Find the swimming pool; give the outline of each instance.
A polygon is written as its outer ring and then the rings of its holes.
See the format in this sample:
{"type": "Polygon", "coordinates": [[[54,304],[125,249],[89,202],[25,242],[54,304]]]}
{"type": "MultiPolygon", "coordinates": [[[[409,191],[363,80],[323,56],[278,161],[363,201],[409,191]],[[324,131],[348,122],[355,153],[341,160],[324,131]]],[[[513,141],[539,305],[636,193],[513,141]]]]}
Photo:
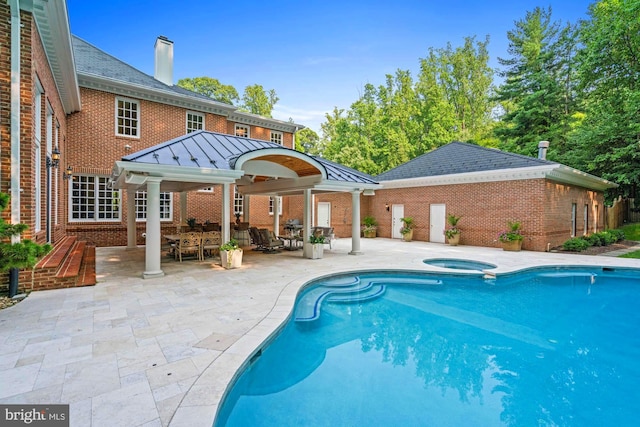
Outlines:
{"type": "Polygon", "coordinates": [[[494,264],[478,261],[464,259],[446,258],[437,258],[433,259],[427,259],[423,260],[423,263],[439,267],[451,269],[467,270],[476,271],[480,271],[488,269],[495,269],[497,266],[494,264]]]}
{"type": "Polygon", "coordinates": [[[630,425],[636,422],[639,397],[640,361],[640,271],[628,269],[542,268],[491,279],[475,276],[365,272],[357,276],[342,275],[311,285],[300,294],[293,315],[274,340],[258,352],[227,393],[214,426],[361,425],[630,425]]]}

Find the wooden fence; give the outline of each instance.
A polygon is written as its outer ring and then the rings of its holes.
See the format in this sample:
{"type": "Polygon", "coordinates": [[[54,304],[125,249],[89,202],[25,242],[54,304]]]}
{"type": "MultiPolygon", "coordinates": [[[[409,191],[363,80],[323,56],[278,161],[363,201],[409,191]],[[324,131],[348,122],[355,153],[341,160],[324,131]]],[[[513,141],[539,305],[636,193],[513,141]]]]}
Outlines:
{"type": "Polygon", "coordinates": [[[616,199],[611,207],[605,207],[605,224],[607,229],[615,229],[629,223],[635,223],[640,222],[640,206],[636,206],[634,199],[624,199],[620,197],[616,199]]]}

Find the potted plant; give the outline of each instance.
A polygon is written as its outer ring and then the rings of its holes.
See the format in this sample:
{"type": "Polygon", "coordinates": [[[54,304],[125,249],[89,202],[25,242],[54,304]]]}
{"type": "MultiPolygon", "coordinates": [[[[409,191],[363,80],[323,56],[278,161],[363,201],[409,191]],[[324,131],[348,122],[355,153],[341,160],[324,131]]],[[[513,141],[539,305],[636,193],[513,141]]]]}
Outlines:
{"type": "Polygon", "coordinates": [[[195,227],[196,225],[196,218],[193,217],[187,218],[186,222],[192,231],[195,227]]]}
{"type": "Polygon", "coordinates": [[[402,236],[403,241],[411,242],[413,235],[414,223],[414,219],[411,217],[405,217],[400,219],[402,221],[403,225],[400,230],[400,232],[402,236]]]}
{"type": "Polygon", "coordinates": [[[319,259],[323,257],[323,249],[325,241],[325,236],[321,234],[319,235],[314,235],[310,236],[309,241],[311,245],[311,249],[309,259],[319,259]]]}
{"type": "Polygon", "coordinates": [[[502,244],[504,251],[520,251],[524,237],[521,233],[521,223],[518,221],[508,221],[508,228],[504,231],[499,234],[498,239],[502,244]]]}
{"type": "MultiPolygon", "coordinates": [[[[19,269],[33,268],[41,257],[51,251],[52,247],[49,243],[41,245],[27,239],[23,239],[17,243],[11,243],[10,238],[15,235],[20,235],[28,228],[27,225],[21,223],[15,224],[8,224],[0,217],[0,272],[4,272],[9,271],[9,297],[11,298],[17,295],[19,286],[19,269]]],[[[8,194],[4,193],[0,193],[0,213],[8,206],[10,198],[8,194]]]]}
{"type": "Polygon", "coordinates": [[[237,240],[231,239],[226,243],[219,247],[220,252],[221,264],[224,268],[228,269],[239,268],[242,263],[243,250],[239,246],[237,240]]]}
{"type": "Polygon", "coordinates": [[[363,224],[361,227],[361,229],[365,238],[376,238],[376,232],[378,223],[373,216],[365,216],[363,219],[363,224]]]}
{"type": "Polygon", "coordinates": [[[455,246],[459,244],[460,234],[460,230],[457,226],[457,224],[462,217],[463,216],[456,216],[452,214],[447,215],[447,220],[449,227],[444,232],[447,239],[449,245],[455,246]]]}

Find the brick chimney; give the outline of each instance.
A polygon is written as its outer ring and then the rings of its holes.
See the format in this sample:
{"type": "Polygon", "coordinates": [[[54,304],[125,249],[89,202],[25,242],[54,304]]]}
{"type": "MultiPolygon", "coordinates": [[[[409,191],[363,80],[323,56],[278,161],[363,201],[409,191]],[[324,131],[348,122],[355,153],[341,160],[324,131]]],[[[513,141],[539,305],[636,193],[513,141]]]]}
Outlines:
{"type": "Polygon", "coordinates": [[[165,84],[172,86],[173,84],[173,42],[164,36],[158,36],[155,43],[155,69],[154,78],[165,84]]]}
{"type": "Polygon", "coordinates": [[[540,141],[538,145],[538,158],[543,160],[547,160],[546,159],[547,150],[550,144],[549,141],[540,141]]]}

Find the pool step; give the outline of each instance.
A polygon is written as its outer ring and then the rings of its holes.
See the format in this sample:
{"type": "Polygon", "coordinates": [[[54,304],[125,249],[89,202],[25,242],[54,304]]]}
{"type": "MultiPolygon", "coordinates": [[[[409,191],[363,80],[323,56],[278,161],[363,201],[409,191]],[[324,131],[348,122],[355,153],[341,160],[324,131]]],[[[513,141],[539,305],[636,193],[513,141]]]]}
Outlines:
{"type": "Polygon", "coordinates": [[[359,277],[355,276],[349,276],[331,280],[309,291],[297,302],[295,312],[295,321],[304,322],[316,320],[320,315],[320,307],[323,300],[328,299],[328,301],[348,303],[368,300],[376,297],[384,293],[384,286],[376,285],[370,281],[361,281],[359,277]]]}
{"type": "Polygon", "coordinates": [[[321,305],[325,298],[328,302],[341,303],[355,303],[370,300],[378,297],[384,294],[387,285],[442,285],[442,280],[427,278],[403,278],[381,277],[363,280],[356,276],[345,276],[330,280],[309,291],[297,302],[296,306],[294,320],[298,322],[306,322],[313,321],[319,318],[321,305]]]}

